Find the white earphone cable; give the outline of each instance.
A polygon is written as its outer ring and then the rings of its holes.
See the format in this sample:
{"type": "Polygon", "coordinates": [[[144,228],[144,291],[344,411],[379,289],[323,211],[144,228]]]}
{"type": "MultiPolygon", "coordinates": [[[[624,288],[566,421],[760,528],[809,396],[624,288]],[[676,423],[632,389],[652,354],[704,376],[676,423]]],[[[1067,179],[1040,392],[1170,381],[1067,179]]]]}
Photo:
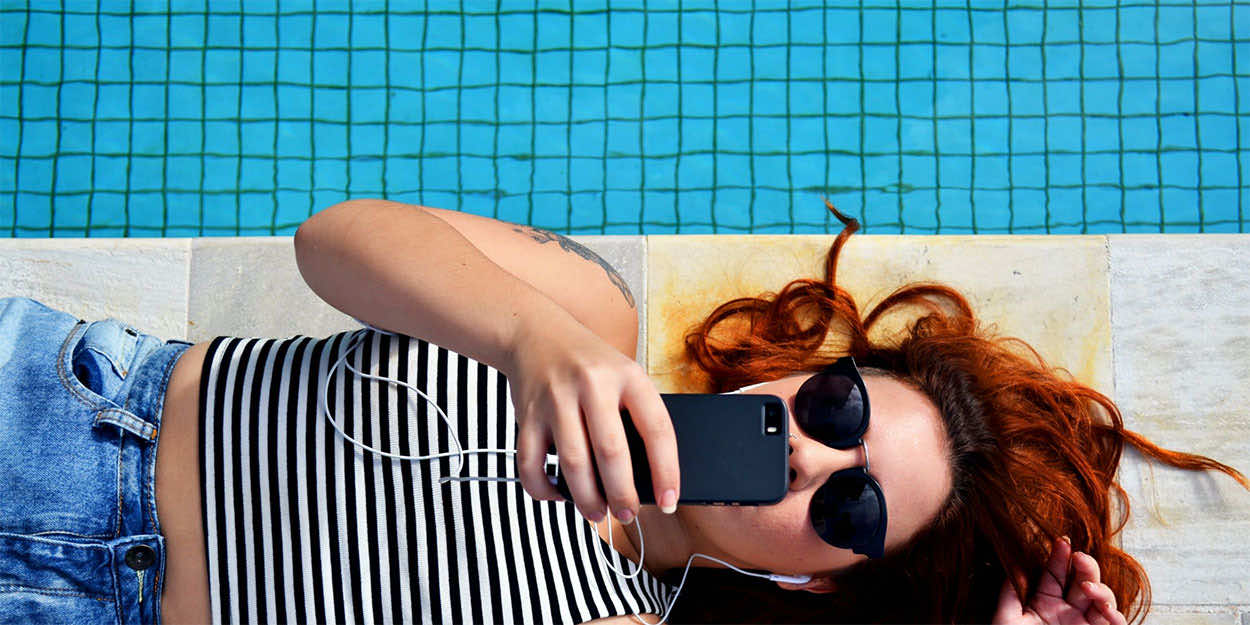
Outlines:
{"type": "MultiPolygon", "coordinates": [[[[449,417],[433,399],[417,388],[400,380],[363,373],[346,361],[350,353],[359,347],[363,331],[358,331],[328,374],[322,395],[323,414],[339,434],[358,447],[383,456],[400,460],[425,460],[455,456],[459,459],[454,471],[454,477],[441,477],[440,484],[452,481],[489,481],[520,482],[519,478],[495,477],[461,477],[460,473],[464,465],[464,455],[472,453],[492,453],[515,454],[517,450],[503,449],[463,449],[455,429],[449,417]],[[411,456],[389,453],[366,445],[345,434],[330,412],[328,405],[328,389],[335,371],[343,364],[351,371],[364,378],[398,384],[414,391],[434,407],[451,432],[457,451],[419,456],[411,456]]],[[[683,587],[694,558],[699,557],[715,561],[746,575],[793,583],[803,583],[811,579],[805,576],[765,575],[743,570],[722,560],[696,552],[689,557],[681,581],[659,620],[654,624],[647,623],[636,613],[632,616],[643,625],[658,625],[667,619],[683,587]]],[[[595,550],[600,563],[624,579],[633,579],[642,570],[645,559],[645,547],[640,518],[635,518],[639,536],[639,562],[635,565],[632,573],[626,574],[605,562],[601,543],[595,550]]],[[[377,328],[361,320],[355,319],[367,328],[386,335],[399,336],[394,333],[377,328]]],[[[608,515],[609,531],[609,547],[614,550],[614,536],[611,531],[611,517],[608,515]]],[[[760,385],[756,384],[733,392],[737,393],[760,385]]],[[[590,524],[598,530],[598,525],[586,519],[590,524]]]]}

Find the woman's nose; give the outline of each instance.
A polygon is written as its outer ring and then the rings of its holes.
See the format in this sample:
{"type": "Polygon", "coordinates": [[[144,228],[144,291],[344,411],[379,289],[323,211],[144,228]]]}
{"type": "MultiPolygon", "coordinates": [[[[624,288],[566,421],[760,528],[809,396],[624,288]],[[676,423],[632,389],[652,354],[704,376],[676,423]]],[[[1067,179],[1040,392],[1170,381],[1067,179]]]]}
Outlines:
{"type": "Polygon", "coordinates": [[[837,471],[862,465],[862,455],[857,447],[846,449],[836,449],[829,447],[818,441],[800,435],[790,440],[789,460],[790,468],[790,490],[802,490],[808,488],[813,482],[822,483],[831,475],[837,471]]]}

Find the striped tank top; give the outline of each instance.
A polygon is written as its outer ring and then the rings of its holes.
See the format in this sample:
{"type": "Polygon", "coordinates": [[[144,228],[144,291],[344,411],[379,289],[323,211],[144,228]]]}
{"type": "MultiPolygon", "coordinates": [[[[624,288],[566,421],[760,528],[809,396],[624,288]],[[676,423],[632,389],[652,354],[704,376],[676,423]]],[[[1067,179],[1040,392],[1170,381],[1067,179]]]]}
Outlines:
{"type": "MultiPolygon", "coordinates": [[[[334,418],[345,433],[370,447],[406,456],[455,451],[445,422],[427,400],[401,385],[363,378],[341,365],[326,388],[328,373],[356,336],[360,344],[346,361],[361,372],[406,381],[433,398],[456,426],[463,449],[516,449],[516,421],[506,377],[495,368],[423,340],[362,329],[318,339],[302,336],[280,339],[217,337],[211,342],[202,370],[200,401],[201,492],[213,622],[274,622],[577,623],[613,615],[662,614],[675,589],[641,570],[634,579],[621,579],[601,562],[630,573],[635,565],[609,547],[571,503],[535,500],[515,481],[458,481],[439,484],[439,477],[451,475],[459,457],[414,461],[390,459],[357,447],[337,433],[321,411],[323,388],[334,418]]],[[[464,454],[463,477],[516,477],[515,455],[493,453],[464,454]]]]}

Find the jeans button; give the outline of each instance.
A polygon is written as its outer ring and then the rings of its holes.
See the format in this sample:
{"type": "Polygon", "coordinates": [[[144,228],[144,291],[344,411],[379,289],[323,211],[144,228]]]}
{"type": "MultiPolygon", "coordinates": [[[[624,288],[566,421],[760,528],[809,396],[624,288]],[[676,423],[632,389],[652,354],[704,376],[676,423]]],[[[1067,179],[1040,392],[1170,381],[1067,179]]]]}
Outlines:
{"type": "Polygon", "coordinates": [[[154,550],[150,546],[139,544],[128,549],[125,555],[125,562],[127,566],[137,571],[145,570],[153,565],[156,560],[156,555],[154,550]]]}

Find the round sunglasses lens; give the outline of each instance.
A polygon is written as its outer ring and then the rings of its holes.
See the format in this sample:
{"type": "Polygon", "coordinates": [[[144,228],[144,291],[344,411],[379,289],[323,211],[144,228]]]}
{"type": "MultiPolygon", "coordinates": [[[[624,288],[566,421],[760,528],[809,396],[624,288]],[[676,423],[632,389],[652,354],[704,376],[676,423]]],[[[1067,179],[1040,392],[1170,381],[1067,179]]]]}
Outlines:
{"type": "Polygon", "coordinates": [[[854,380],[844,375],[828,374],[818,374],[804,382],[795,396],[795,418],[801,428],[809,435],[825,442],[850,440],[857,437],[864,419],[864,397],[854,380]]]}
{"type": "Polygon", "coordinates": [[[811,520],[816,531],[825,541],[836,547],[845,548],[867,544],[871,538],[877,535],[882,519],[883,503],[864,472],[856,468],[835,473],[814,495],[810,509],[811,520]]]}

